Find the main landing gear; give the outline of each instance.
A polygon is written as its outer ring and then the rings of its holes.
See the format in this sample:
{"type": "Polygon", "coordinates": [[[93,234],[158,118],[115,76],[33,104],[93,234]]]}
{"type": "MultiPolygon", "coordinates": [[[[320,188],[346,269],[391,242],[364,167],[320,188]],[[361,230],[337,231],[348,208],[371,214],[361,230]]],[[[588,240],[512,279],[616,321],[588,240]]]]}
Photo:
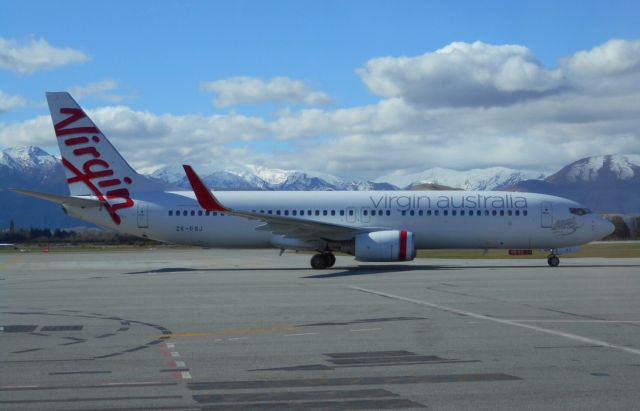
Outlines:
{"type": "Polygon", "coordinates": [[[559,265],[560,261],[559,257],[553,253],[548,256],[548,265],[552,267],[556,267],[559,265]]]}
{"type": "Polygon", "coordinates": [[[311,259],[311,267],[314,269],[323,269],[332,267],[336,261],[336,257],[331,253],[322,253],[314,255],[311,259]]]}

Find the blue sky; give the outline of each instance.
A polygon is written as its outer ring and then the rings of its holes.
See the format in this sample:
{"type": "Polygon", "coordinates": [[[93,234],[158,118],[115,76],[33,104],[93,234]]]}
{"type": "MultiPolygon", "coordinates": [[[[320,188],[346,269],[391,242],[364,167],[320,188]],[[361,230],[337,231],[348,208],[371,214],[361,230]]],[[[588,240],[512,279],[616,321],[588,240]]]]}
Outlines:
{"type": "MultiPolygon", "coordinates": [[[[465,139],[480,138],[471,130],[490,128],[488,124],[471,123],[465,134],[460,130],[447,134],[447,123],[431,129],[370,130],[354,131],[362,125],[355,120],[330,128],[308,130],[311,125],[301,123],[302,115],[336,123],[369,107],[401,99],[421,108],[420,118],[442,122],[451,112],[435,118],[438,107],[425,107],[421,98],[401,94],[402,84],[392,90],[372,78],[367,84],[361,71],[370,60],[388,56],[400,65],[400,57],[416,58],[459,41],[469,45],[477,41],[496,46],[510,44],[525,47],[540,66],[550,72],[559,67],[560,61],[618,38],[631,42],[640,39],[640,1],[543,1],[529,2],[499,1],[392,1],[139,1],[84,2],[0,1],[0,36],[14,48],[28,47],[31,42],[43,40],[52,48],[75,50],[84,56],[81,61],[25,72],[5,66],[0,71],[0,90],[5,97],[20,97],[22,103],[0,112],[0,147],[11,146],[10,132],[46,113],[44,91],[92,88],[101,90],[87,93],[79,102],[87,109],[103,110],[108,107],[126,107],[139,123],[143,112],[158,116],[201,116],[200,121],[216,122],[210,116],[224,116],[224,129],[246,137],[219,137],[220,127],[216,125],[210,142],[227,148],[189,157],[193,152],[180,151],[189,160],[209,166],[233,167],[248,163],[281,168],[311,166],[320,170],[345,176],[376,178],[376,173],[415,172],[437,165],[459,169],[492,165],[515,166],[522,163],[523,154],[493,156],[489,150],[482,162],[469,156],[459,160],[446,154],[456,150],[450,146],[431,159],[413,158],[405,164],[393,164],[404,157],[401,152],[385,163],[385,156],[357,149],[370,140],[380,153],[397,135],[406,133],[405,141],[423,146],[453,134],[460,150],[469,145],[465,139]],[[323,94],[304,101],[273,95],[251,101],[212,104],[225,83],[205,92],[203,84],[241,77],[268,82],[279,76],[304,85],[302,92],[323,94]],[[335,151],[343,147],[350,153],[342,161],[353,163],[348,166],[329,161],[308,162],[309,156],[323,155],[315,150],[324,145],[335,151]],[[238,122],[261,123],[250,130],[228,126],[238,122]],[[283,130],[280,124],[298,122],[290,129],[283,130]],[[236,164],[229,163],[227,156],[234,156],[236,164]],[[214,155],[224,156],[224,160],[214,161],[214,155]]],[[[584,150],[561,146],[562,155],[550,156],[540,151],[540,158],[525,161],[526,168],[549,170],[585,155],[596,155],[605,143],[595,141],[584,150]]],[[[141,141],[154,141],[146,126],[141,130],[115,126],[113,140],[127,158],[125,139],[124,130],[142,133],[141,141]]],[[[621,132],[620,124],[607,132],[618,132],[619,150],[638,152],[640,148],[628,141],[639,138],[630,128],[621,132]]],[[[513,124],[503,124],[497,131],[486,130],[481,137],[493,141],[518,133],[513,124]]],[[[179,145],[199,147],[206,143],[186,135],[179,145]]],[[[167,153],[157,153],[153,159],[160,165],[172,164],[167,153]]],[[[151,162],[134,157],[132,163],[147,170],[153,168],[151,162]]],[[[636,53],[633,45],[626,44],[620,58],[636,53]]],[[[40,139],[23,137],[16,143],[39,143],[40,139]]],[[[412,85],[429,91],[429,77],[424,84],[412,85]]],[[[479,104],[478,109],[488,110],[492,104],[479,104]]],[[[543,131],[530,139],[545,139],[543,131]]],[[[387,67],[375,75],[388,76],[387,67]]],[[[572,132],[562,128],[563,139],[572,132]]],[[[476,53],[494,53],[490,48],[476,53]]],[[[467,118],[467,110],[456,113],[467,118]]],[[[541,88],[538,83],[527,90],[541,88]]],[[[594,94],[589,89],[582,96],[594,94]]]]}

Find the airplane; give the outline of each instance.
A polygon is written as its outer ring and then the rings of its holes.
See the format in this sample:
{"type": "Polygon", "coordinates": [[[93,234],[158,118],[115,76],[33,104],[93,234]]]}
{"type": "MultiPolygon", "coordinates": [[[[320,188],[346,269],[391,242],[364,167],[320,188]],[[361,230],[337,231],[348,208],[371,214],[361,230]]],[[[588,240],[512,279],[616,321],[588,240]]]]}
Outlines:
{"type": "Polygon", "coordinates": [[[183,166],[193,191],[172,191],[137,173],[126,161],[71,96],[65,92],[50,92],[46,95],[70,191],[70,197],[21,189],[16,192],[61,204],[64,211],[70,215],[116,231],[169,243],[222,248],[269,248],[315,252],[310,262],[313,269],[331,268],[336,262],[335,252],[350,254],[362,262],[393,262],[414,260],[417,249],[509,249],[511,254],[530,254],[532,249],[549,250],[548,266],[559,266],[559,255],[577,250],[577,246],[603,238],[614,230],[613,224],[576,202],[560,197],[531,193],[488,191],[280,191],[210,191],[190,165],[183,166]]]}

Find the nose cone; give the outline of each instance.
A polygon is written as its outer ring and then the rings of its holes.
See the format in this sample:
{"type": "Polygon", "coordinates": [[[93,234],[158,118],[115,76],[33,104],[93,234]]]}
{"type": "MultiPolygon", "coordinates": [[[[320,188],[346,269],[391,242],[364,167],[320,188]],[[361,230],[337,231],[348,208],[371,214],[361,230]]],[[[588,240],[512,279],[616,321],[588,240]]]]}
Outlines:
{"type": "Polygon", "coordinates": [[[615,226],[609,221],[603,218],[599,218],[594,221],[594,236],[597,241],[611,234],[615,230],[615,226]]]}

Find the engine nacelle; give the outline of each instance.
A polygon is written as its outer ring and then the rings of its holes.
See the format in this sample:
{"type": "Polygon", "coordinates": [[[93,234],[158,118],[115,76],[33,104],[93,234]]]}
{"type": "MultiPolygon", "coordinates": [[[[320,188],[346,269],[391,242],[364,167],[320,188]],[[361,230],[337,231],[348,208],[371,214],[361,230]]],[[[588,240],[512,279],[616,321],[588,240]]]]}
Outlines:
{"type": "Polygon", "coordinates": [[[366,262],[381,262],[404,261],[409,261],[415,258],[416,252],[414,238],[414,234],[405,230],[387,230],[360,234],[355,237],[355,254],[356,260],[366,262]]]}

